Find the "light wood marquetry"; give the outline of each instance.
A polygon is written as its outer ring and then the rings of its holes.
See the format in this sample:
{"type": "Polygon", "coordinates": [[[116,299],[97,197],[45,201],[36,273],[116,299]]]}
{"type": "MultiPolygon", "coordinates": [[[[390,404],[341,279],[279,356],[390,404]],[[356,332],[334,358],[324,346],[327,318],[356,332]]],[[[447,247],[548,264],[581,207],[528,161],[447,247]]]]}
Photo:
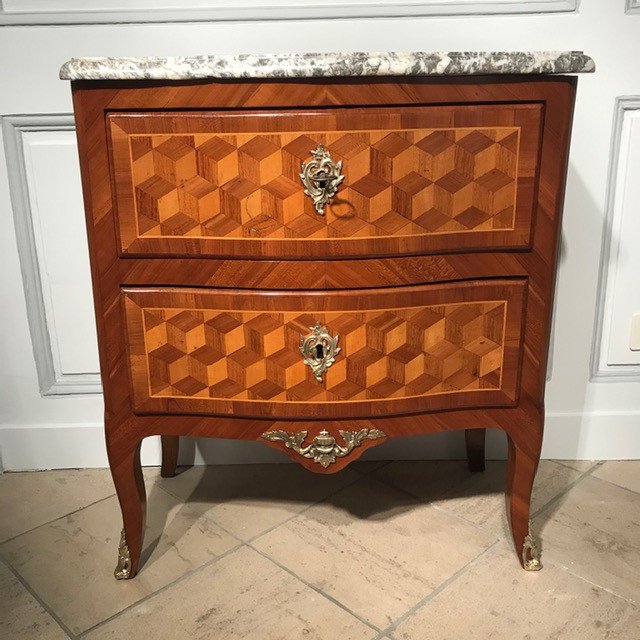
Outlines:
{"type": "Polygon", "coordinates": [[[466,405],[513,401],[517,390],[518,351],[524,294],[524,281],[492,281],[455,285],[434,285],[393,292],[377,290],[342,296],[333,293],[302,300],[296,295],[279,295],[275,303],[263,294],[236,292],[233,296],[210,290],[193,293],[184,290],[138,291],[131,289],[125,291],[129,346],[136,403],[142,411],[160,407],[163,399],[177,400],[185,411],[224,411],[227,401],[233,401],[235,413],[310,416],[325,411],[329,415],[360,410],[372,402],[384,405],[376,411],[392,411],[399,401],[408,411],[439,408],[460,402],[466,405]],[[339,339],[340,353],[319,384],[300,353],[300,341],[318,321],[339,339]],[[245,307],[262,310],[244,312],[245,307]]]}
{"type": "MultiPolygon", "coordinates": [[[[464,242],[519,246],[527,243],[533,203],[532,185],[537,164],[540,109],[536,104],[471,108],[415,107],[406,108],[333,110],[285,113],[168,115],[142,117],[138,114],[114,115],[109,118],[123,251],[133,252],[164,252],[163,246],[178,246],[186,237],[199,245],[198,253],[215,252],[215,246],[232,248],[226,241],[235,240],[233,254],[265,253],[261,241],[272,240],[280,255],[314,246],[330,253],[337,239],[371,239],[393,251],[402,237],[437,248],[448,246],[457,236],[470,235],[464,242]],[[342,161],[345,180],[323,216],[318,215],[300,180],[301,165],[321,143],[336,161],[342,161]]],[[[355,242],[351,252],[362,254],[365,244],[355,242]]]]}

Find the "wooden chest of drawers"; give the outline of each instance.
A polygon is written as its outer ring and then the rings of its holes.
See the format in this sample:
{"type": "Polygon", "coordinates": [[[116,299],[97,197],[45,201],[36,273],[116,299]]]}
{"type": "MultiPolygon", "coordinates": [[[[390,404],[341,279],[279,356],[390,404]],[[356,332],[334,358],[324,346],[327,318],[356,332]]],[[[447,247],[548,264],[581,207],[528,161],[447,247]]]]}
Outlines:
{"type": "Polygon", "coordinates": [[[137,570],[142,543],[145,497],[139,461],[140,441],[149,435],[162,435],[164,475],[175,471],[179,435],[259,440],[281,449],[313,472],[334,473],[386,438],[444,430],[465,430],[470,466],[483,469],[485,428],[501,428],[509,438],[507,501],[516,552],[525,569],[541,567],[529,526],[529,502],[542,442],[545,374],[562,201],[576,79],[540,76],[217,79],[149,81],[74,80],[73,91],[85,199],[104,390],[107,450],[125,522],[116,577],[132,577],[137,570]]]}

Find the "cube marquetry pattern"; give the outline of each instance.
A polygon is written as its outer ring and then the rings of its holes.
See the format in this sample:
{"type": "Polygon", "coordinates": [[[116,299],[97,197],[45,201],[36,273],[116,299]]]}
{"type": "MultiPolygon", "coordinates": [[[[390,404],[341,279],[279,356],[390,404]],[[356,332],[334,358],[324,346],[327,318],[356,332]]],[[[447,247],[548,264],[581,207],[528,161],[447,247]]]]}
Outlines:
{"type": "Polygon", "coordinates": [[[327,402],[331,401],[396,398],[463,392],[469,390],[496,390],[501,388],[505,323],[507,301],[469,302],[402,309],[307,314],[292,312],[275,313],[157,308],[140,309],[143,319],[144,354],[148,375],[150,397],[183,397],[264,401],[327,402]],[[299,352],[300,340],[318,320],[325,324],[332,335],[338,335],[341,351],[325,374],[323,383],[317,382],[299,352]]]}
{"type": "Polygon", "coordinates": [[[138,237],[319,238],[378,237],[512,229],[514,225],[520,130],[519,126],[490,127],[288,133],[128,135],[138,237]],[[328,149],[335,161],[342,160],[345,180],[324,217],[317,214],[299,179],[302,162],[310,161],[310,151],[320,143],[328,149]]]}

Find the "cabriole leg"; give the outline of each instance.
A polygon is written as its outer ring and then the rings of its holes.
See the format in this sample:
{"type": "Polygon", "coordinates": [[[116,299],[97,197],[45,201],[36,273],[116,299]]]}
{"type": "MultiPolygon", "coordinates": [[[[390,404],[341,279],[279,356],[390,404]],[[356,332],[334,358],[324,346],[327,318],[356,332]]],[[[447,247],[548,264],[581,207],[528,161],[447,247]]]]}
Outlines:
{"type": "Polygon", "coordinates": [[[118,560],[114,575],[118,579],[130,579],[137,573],[142,546],[144,532],[146,511],[146,495],[140,462],[140,451],[141,441],[135,442],[128,442],[124,440],[116,440],[112,437],[107,436],[107,446],[111,471],[122,512],[123,526],[118,552],[118,560]]]}
{"type": "Polygon", "coordinates": [[[469,470],[473,472],[481,472],[485,470],[485,442],[486,428],[480,428],[478,429],[465,429],[465,436],[466,452],[469,470]]]}
{"type": "Polygon", "coordinates": [[[177,462],[179,450],[179,436],[161,436],[162,461],[161,468],[161,477],[174,477],[176,472],[177,462]]]}
{"type": "Polygon", "coordinates": [[[536,445],[537,453],[533,454],[528,452],[513,439],[508,436],[507,493],[507,512],[515,547],[520,563],[525,570],[536,571],[542,569],[539,547],[531,532],[530,525],[530,504],[534,480],[539,458],[540,444],[536,445]]]}

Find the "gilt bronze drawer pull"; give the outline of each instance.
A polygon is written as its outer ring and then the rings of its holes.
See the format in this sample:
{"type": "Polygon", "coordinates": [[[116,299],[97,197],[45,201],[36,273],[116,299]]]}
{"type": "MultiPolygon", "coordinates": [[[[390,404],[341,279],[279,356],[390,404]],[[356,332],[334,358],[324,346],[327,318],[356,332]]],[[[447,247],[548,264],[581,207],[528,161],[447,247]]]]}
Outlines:
{"type": "Polygon", "coordinates": [[[365,440],[370,440],[387,437],[385,433],[378,429],[364,428],[358,431],[339,430],[339,432],[345,442],[344,446],[339,445],[334,437],[327,431],[322,429],[309,446],[304,447],[303,443],[307,436],[307,430],[294,433],[290,433],[286,431],[271,431],[263,433],[262,437],[268,440],[284,442],[285,446],[293,450],[305,458],[311,458],[324,468],[335,462],[337,458],[344,457],[365,440]]]}
{"type": "Polygon", "coordinates": [[[338,187],[343,181],[345,176],[341,174],[342,166],[342,161],[334,163],[330,154],[321,143],[317,148],[311,151],[313,160],[302,164],[302,171],[299,176],[305,188],[304,193],[312,198],[315,209],[319,215],[324,215],[324,207],[337,192],[338,187]]]}

